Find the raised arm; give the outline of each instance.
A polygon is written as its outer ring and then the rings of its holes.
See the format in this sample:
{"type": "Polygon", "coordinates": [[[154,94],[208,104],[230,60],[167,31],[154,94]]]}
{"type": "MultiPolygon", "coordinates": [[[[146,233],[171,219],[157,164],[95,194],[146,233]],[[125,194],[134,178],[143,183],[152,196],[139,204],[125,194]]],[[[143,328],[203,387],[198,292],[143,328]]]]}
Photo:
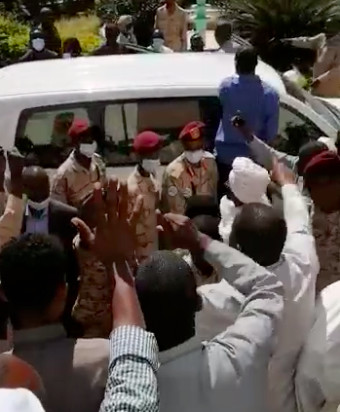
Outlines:
{"type": "Polygon", "coordinates": [[[23,190],[22,183],[22,172],[24,165],[24,158],[17,152],[7,154],[10,173],[9,188],[9,193],[4,213],[0,218],[0,248],[11,239],[20,235],[22,226],[25,202],[22,197],[23,190]]]}
{"type": "MultiPolygon", "coordinates": [[[[284,208],[284,215],[287,227],[287,237],[283,252],[294,257],[296,264],[310,267],[309,271],[301,271],[316,276],[320,268],[316,250],[314,237],[312,233],[310,217],[307,204],[299,189],[295,183],[295,177],[293,173],[283,165],[278,162],[274,158],[274,165],[272,174],[272,178],[282,188],[282,192],[284,208]]],[[[298,282],[298,279],[293,280],[298,282]]]]}
{"type": "Polygon", "coordinates": [[[111,277],[114,285],[112,303],[113,329],[110,339],[111,346],[109,372],[105,395],[100,412],[122,412],[126,411],[137,412],[144,411],[157,412],[159,403],[157,375],[158,363],[158,347],[154,336],[144,330],[145,325],[129,263],[135,259],[135,225],[141,210],[141,198],[137,199],[133,212],[128,214],[128,192],[126,184],[121,184],[118,191],[118,182],[110,179],[106,199],[104,199],[100,184],[96,186],[93,197],[96,204],[97,223],[95,232],[91,231],[84,222],[76,218],[73,222],[77,228],[84,247],[94,253],[104,266],[111,277]]]}

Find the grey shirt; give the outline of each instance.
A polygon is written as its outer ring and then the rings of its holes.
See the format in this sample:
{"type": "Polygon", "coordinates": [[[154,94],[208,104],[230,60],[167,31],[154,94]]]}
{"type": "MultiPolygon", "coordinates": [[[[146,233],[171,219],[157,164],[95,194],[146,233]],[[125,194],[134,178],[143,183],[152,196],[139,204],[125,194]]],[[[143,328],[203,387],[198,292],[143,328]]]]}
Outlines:
{"type": "Polygon", "coordinates": [[[234,324],[210,341],[202,343],[197,336],[172,349],[160,353],[161,365],[159,375],[161,401],[160,412],[187,411],[203,412],[220,411],[239,412],[243,411],[266,412],[267,380],[268,363],[273,351],[276,328],[283,310],[282,285],[275,275],[267,271],[239,252],[220,242],[212,241],[205,250],[205,259],[216,268],[227,281],[246,297],[240,313],[234,324]]]}
{"type": "Polygon", "coordinates": [[[103,399],[108,374],[109,356],[109,341],[102,339],[70,339],[66,337],[66,332],[61,324],[54,324],[43,327],[13,332],[13,354],[24,360],[33,366],[42,378],[46,393],[46,402],[44,406],[48,412],[98,412],[103,399]]]}

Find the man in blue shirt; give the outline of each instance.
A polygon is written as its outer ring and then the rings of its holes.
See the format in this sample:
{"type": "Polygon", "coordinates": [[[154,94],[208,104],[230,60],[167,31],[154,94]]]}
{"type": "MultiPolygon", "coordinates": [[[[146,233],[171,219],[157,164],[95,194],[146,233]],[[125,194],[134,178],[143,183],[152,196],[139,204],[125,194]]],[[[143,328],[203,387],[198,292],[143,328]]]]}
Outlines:
{"type": "Polygon", "coordinates": [[[260,77],[255,74],[255,69],[258,62],[257,52],[251,47],[245,47],[238,50],[235,57],[236,74],[225,79],[220,86],[219,91],[219,97],[222,108],[222,119],[216,137],[215,144],[220,177],[222,185],[227,179],[234,159],[239,156],[246,157],[250,157],[250,152],[239,131],[231,124],[231,119],[239,112],[242,117],[250,128],[262,141],[269,142],[275,138],[278,130],[279,108],[279,97],[276,91],[268,85],[261,81],[260,77]]]}

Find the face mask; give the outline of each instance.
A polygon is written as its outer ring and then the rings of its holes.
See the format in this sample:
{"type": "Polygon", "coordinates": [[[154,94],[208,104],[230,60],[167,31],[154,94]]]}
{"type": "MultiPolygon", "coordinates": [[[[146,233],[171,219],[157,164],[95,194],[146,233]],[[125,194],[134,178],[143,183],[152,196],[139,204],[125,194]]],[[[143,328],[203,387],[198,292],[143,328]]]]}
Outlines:
{"type": "Polygon", "coordinates": [[[143,159],[142,162],[142,166],[145,171],[150,173],[155,174],[157,170],[157,169],[160,165],[160,159],[143,159]]]}
{"type": "Polygon", "coordinates": [[[63,56],[64,59],[68,59],[72,57],[71,54],[72,53],[64,53],[63,56]]]}
{"type": "Polygon", "coordinates": [[[80,149],[79,149],[81,154],[89,158],[90,158],[93,156],[97,149],[97,144],[98,143],[94,142],[90,144],[80,144],[80,149]]]}
{"type": "Polygon", "coordinates": [[[185,151],[184,154],[185,157],[190,163],[195,164],[199,163],[203,157],[204,153],[204,152],[201,148],[200,150],[192,151],[185,151]]]}
{"type": "Polygon", "coordinates": [[[32,48],[37,51],[39,52],[43,50],[45,47],[45,43],[44,39],[37,38],[32,40],[32,48]]]}
{"type": "Polygon", "coordinates": [[[164,40],[162,39],[154,39],[153,42],[153,48],[157,50],[160,50],[164,44],[164,40]]]}
{"type": "Polygon", "coordinates": [[[41,202],[36,202],[30,199],[27,199],[27,205],[31,208],[37,211],[40,211],[47,208],[49,204],[49,198],[48,198],[41,202]]]}

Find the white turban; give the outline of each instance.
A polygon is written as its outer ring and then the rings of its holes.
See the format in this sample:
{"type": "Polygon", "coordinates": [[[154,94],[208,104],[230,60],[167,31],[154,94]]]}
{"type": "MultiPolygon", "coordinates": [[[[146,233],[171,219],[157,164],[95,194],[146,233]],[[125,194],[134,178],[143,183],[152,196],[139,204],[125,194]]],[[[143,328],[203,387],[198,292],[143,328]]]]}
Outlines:
{"type": "Polygon", "coordinates": [[[269,204],[269,201],[266,195],[267,187],[270,182],[270,178],[267,170],[253,162],[250,158],[238,157],[233,162],[231,171],[229,175],[229,186],[234,195],[236,196],[239,201],[245,204],[252,203],[262,203],[269,204]]]}
{"type": "Polygon", "coordinates": [[[320,142],[326,145],[329,150],[336,153],[338,152],[337,147],[335,145],[334,140],[328,137],[325,137],[323,136],[318,139],[318,142],[320,142]]]}
{"type": "Polygon", "coordinates": [[[0,389],[0,410],[8,412],[45,412],[40,402],[33,393],[26,389],[20,388],[18,389],[0,389]]]}

